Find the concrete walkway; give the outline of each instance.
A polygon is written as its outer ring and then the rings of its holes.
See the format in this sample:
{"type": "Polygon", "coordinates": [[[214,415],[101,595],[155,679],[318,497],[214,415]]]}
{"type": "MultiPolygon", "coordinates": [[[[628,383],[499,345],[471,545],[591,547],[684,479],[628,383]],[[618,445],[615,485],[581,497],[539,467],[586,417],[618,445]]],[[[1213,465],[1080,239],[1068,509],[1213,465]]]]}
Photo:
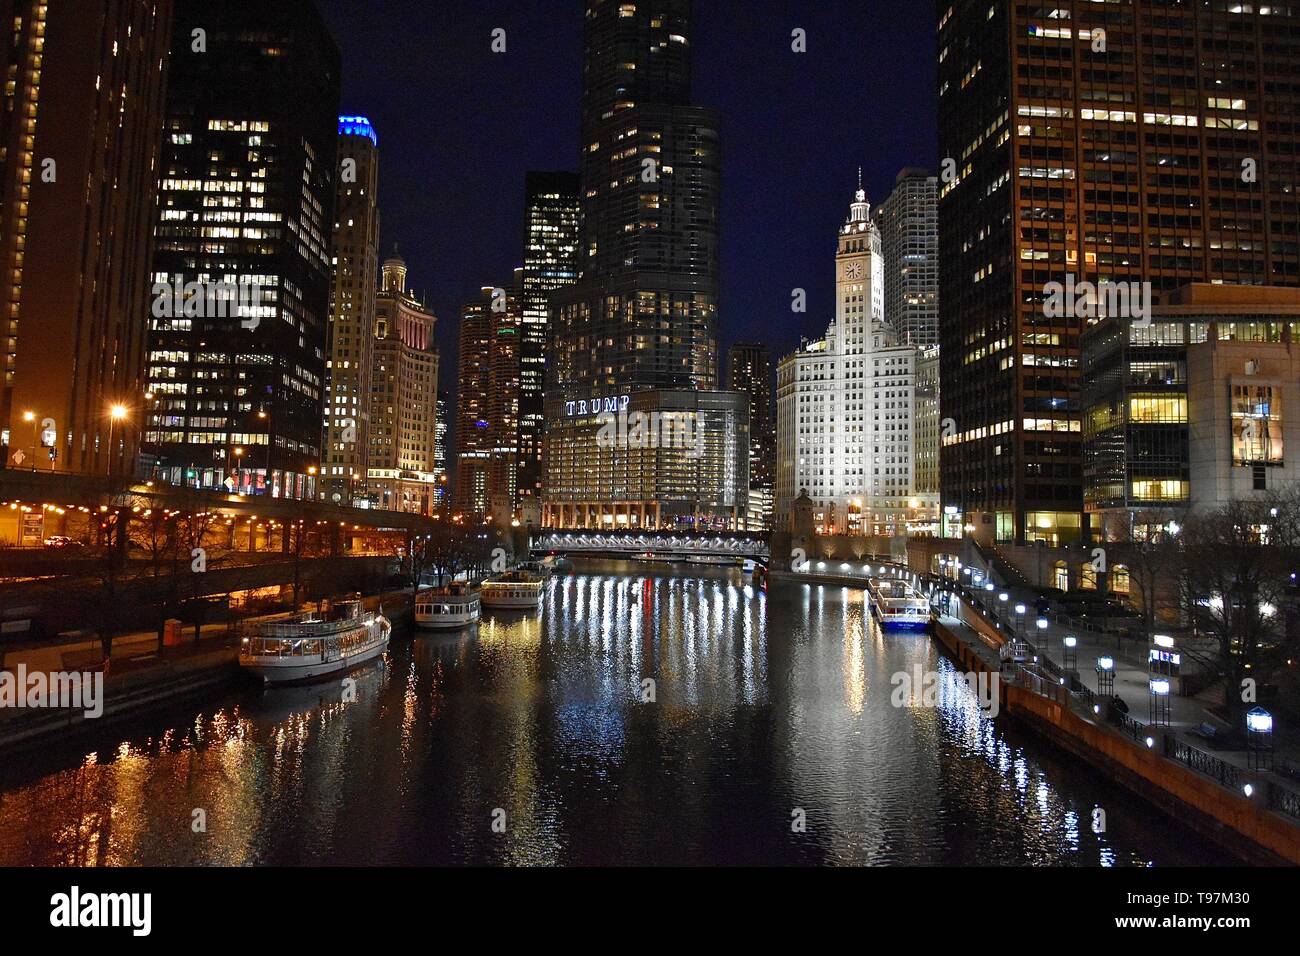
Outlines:
{"type": "MultiPolygon", "coordinates": [[[[1098,690],[1097,657],[1110,656],[1115,662],[1114,693],[1127,703],[1129,716],[1143,724],[1153,723],[1146,656],[1147,646],[1109,634],[1061,625],[1049,618],[1045,630],[1037,627],[1036,593],[1016,588],[1003,588],[993,591],[963,587],[960,592],[976,599],[995,612],[1004,627],[1035,646],[1039,653],[1064,670],[1065,636],[1076,636],[1075,666],[1080,682],[1095,694],[1098,690]],[[1027,612],[1022,616],[1014,613],[1016,604],[1024,604],[1027,612]],[[1008,593],[1007,602],[998,601],[999,593],[1008,593]]],[[[1209,708],[1219,701],[1212,689],[1197,697],[1186,697],[1173,693],[1168,697],[1168,728],[1181,740],[1226,762],[1242,768],[1249,766],[1245,749],[1231,749],[1193,733],[1194,728],[1207,723],[1224,730],[1222,719],[1210,713],[1209,708]]],[[[1300,734],[1296,728],[1274,726],[1274,759],[1300,769],[1300,734]]],[[[1300,790],[1300,781],[1278,774],[1279,781],[1300,790]]]]}

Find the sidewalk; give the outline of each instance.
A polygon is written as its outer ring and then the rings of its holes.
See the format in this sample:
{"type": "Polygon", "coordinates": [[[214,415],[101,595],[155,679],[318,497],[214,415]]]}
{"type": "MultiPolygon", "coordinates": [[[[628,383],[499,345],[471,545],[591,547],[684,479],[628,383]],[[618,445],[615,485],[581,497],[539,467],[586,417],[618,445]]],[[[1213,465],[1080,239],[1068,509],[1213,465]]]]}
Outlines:
{"type": "MultiPolygon", "coordinates": [[[[1064,637],[1072,634],[1077,640],[1075,667],[1081,684],[1098,694],[1097,657],[1110,656],[1115,662],[1114,693],[1128,705],[1128,716],[1145,725],[1152,723],[1146,656],[1147,647],[1111,635],[1072,627],[1067,628],[1049,619],[1046,629],[1037,628],[1036,592],[1018,588],[1001,588],[993,592],[962,586],[964,594],[978,596],[1009,632],[1034,646],[1038,653],[1064,671],[1064,637]],[[1024,604],[1027,612],[1022,616],[1014,613],[1015,604],[1024,604]],[[1000,593],[1008,593],[1007,602],[997,600],[1000,593]]],[[[1223,720],[1208,710],[1217,700],[1210,691],[1194,698],[1171,693],[1168,699],[1168,728],[1180,741],[1242,769],[1248,768],[1247,750],[1225,748],[1221,742],[1211,741],[1190,731],[1207,722],[1223,731],[1223,720]]],[[[1285,761],[1294,767],[1300,767],[1300,735],[1295,728],[1276,727],[1273,742],[1275,763],[1285,761]]],[[[1300,782],[1278,773],[1279,782],[1290,784],[1290,789],[1300,789],[1300,782]]]]}

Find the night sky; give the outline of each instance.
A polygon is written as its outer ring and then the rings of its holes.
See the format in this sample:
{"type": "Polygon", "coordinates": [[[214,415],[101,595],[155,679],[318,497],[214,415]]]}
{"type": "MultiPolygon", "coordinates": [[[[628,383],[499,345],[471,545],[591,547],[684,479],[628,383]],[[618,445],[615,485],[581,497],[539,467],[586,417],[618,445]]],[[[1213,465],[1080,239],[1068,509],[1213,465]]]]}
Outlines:
{"type": "MultiPolygon", "coordinates": [[[[927,0],[697,0],[694,33],[694,103],[721,111],[723,155],[722,285],[720,372],[732,341],[767,340],[775,358],[796,348],[801,336],[820,337],[833,312],[835,231],[847,213],[860,166],[873,205],[886,196],[899,169],[910,164],[936,169],[934,6],[927,0]],[[791,288],[808,290],[808,313],[791,314],[791,288]],[[791,52],[791,30],[806,29],[808,53],[791,52]]],[[[522,258],[522,211],[526,170],[577,169],[583,0],[317,0],[343,53],[344,73],[342,112],[369,116],[379,133],[382,255],[398,243],[410,270],[410,284],[439,317],[440,384],[455,397],[458,308],[483,285],[504,285],[522,258]],[[498,26],[507,30],[507,53],[490,52],[491,31],[498,26]]]]}

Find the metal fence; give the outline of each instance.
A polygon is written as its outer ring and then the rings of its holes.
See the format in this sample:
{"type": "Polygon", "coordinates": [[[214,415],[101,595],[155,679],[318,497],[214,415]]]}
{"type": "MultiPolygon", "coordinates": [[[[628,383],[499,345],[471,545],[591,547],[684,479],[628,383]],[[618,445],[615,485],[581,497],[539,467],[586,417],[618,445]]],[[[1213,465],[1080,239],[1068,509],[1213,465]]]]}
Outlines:
{"type": "Polygon", "coordinates": [[[1180,762],[1197,771],[1216,780],[1223,786],[1235,789],[1239,786],[1240,772],[1238,768],[1169,734],[1165,739],[1165,756],[1180,762]]]}
{"type": "Polygon", "coordinates": [[[1268,786],[1268,804],[1270,809],[1300,821],[1300,793],[1282,787],[1271,781],[1268,786]]]}
{"type": "Polygon", "coordinates": [[[1145,735],[1145,726],[1139,721],[1112,706],[1108,711],[1109,720],[1116,725],[1118,729],[1135,740],[1141,740],[1145,735]]]}

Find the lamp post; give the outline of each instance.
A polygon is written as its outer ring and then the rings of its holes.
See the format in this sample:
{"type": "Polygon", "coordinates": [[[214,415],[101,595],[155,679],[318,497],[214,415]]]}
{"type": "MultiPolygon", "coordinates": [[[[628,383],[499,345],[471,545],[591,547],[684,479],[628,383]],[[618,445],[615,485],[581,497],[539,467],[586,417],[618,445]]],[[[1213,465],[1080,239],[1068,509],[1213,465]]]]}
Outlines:
{"type": "Polygon", "coordinates": [[[1102,656],[1097,658],[1095,668],[1097,677],[1098,691],[1099,696],[1103,696],[1108,699],[1113,698],[1114,694],[1115,666],[1114,659],[1109,656],[1102,656]]]}
{"type": "Polygon", "coordinates": [[[1272,742],[1273,720],[1272,714],[1256,706],[1246,714],[1248,766],[1253,770],[1271,770],[1273,766],[1273,746],[1272,742]]]}
{"type": "Polygon", "coordinates": [[[1062,665],[1064,670],[1072,676],[1077,669],[1077,647],[1078,641],[1076,636],[1072,635],[1067,635],[1063,638],[1062,659],[1062,665]]]}
{"type": "Polygon", "coordinates": [[[32,456],[32,470],[35,471],[37,466],[37,453],[39,446],[39,429],[36,412],[31,411],[25,411],[22,417],[24,422],[30,423],[32,426],[33,437],[32,456]]]}
{"type": "Polygon", "coordinates": [[[119,421],[124,421],[127,416],[127,410],[125,406],[119,403],[115,403],[109,407],[108,457],[107,472],[110,476],[113,472],[113,461],[114,457],[113,446],[114,426],[119,421]]]}
{"type": "Polygon", "coordinates": [[[1015,632],[1018,637],[1022,636],[1023,618],[1027,610],[1025,605],[1019,603],[1015,605],[1014,611],[1017,616],[1015,626],[1015,632]]]}
{"type": "Polygon", "coordinates": [[[1168,726],[1170,722],[1170,682],[1167,677],[1159,676],[1150,676],[1149,681],[1149,724],[1168,726]]]}

